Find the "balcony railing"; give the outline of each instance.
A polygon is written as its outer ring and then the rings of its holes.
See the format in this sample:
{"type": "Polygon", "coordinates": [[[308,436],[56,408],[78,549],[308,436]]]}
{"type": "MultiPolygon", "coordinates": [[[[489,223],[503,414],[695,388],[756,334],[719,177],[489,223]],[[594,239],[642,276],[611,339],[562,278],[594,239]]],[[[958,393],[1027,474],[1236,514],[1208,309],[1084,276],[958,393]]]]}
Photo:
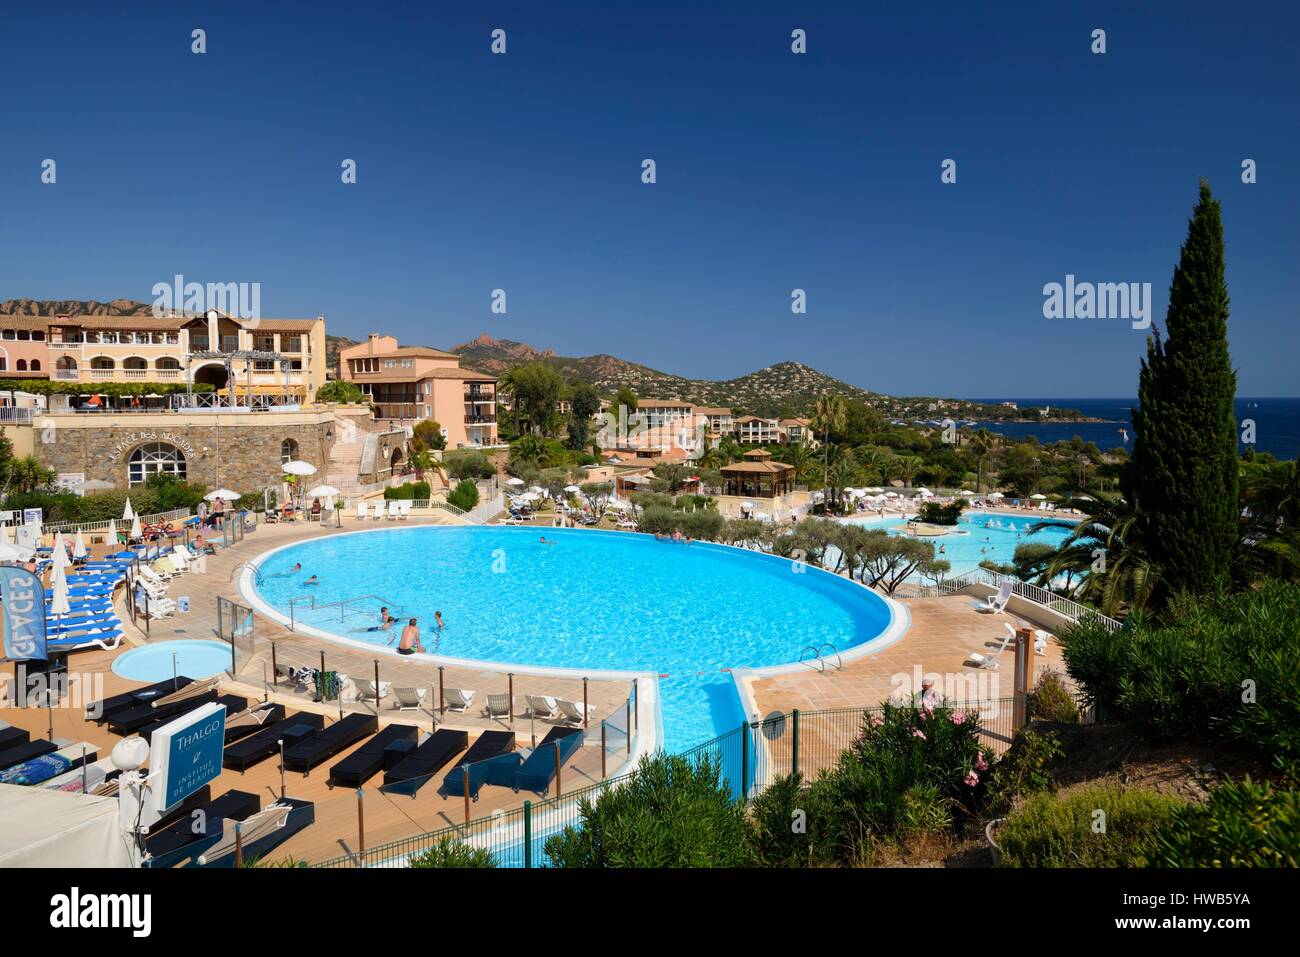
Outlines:
{"type": "Polygon", "coordinates": [[[57,368],[52,372],[54,380],[71,381],[77,381],[79,378],[79,369],[61,369],[57,368]]]}
{"type": "Polygon", "coordinates": [[[484,391],[466,390],[464,397],[465,402],[477,403],[490,402],[494,403],[496,398],[495,393],[484,391]]]}
{"type": "Polygon", "coordinates": [[[496,422],[496,417],[494,414],[490,415],[467,415],[464,418],[465,424],[491,424],[496,422]]]}

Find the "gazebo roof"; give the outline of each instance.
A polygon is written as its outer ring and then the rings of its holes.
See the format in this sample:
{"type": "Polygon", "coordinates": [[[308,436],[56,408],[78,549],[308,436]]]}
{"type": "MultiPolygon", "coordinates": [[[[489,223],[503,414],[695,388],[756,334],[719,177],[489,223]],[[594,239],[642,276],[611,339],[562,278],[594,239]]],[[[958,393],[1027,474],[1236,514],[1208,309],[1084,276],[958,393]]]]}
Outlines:
{"type": "Polygon", "coordinates": [[[757,460],[749,460],[724,466],[720,470],[723,475],[745,475],[764,474],[781,475],[794,470],[792,466],[787,464],[773,461],[757,460]]]}

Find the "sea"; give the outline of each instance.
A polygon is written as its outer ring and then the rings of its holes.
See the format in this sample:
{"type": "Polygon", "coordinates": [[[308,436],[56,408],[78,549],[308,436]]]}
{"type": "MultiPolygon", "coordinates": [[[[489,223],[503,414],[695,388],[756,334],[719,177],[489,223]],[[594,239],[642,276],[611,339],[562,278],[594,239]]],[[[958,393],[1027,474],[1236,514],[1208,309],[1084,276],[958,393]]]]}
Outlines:
{"type": "MultiPolygon", "coordinates": [[[[1137,405],[1137,399],[1111,398],[1060,398],[983,397],[971,400],[986,403],[1016,402],[1020,408],[1048,406],[1076,410],[1087,416],[1105,420],[1100,422],[979,422],[992,432],[1015,438],[1033,435],[1043,444],[1069,440],[1076,436],[1095,443],[1103,452],[1120,447],[1132,452],[1134,431],[1131,420],[1131,408],[1137,405]]],[[[1253,423],[1256,452],[1270,452],[1281,460],[1300,457],[1300,397],[1282,398],[1257,398],[1241,397],[1234,402],[1240,437],[1247,429],[1247,420],[1253,423]]]]}

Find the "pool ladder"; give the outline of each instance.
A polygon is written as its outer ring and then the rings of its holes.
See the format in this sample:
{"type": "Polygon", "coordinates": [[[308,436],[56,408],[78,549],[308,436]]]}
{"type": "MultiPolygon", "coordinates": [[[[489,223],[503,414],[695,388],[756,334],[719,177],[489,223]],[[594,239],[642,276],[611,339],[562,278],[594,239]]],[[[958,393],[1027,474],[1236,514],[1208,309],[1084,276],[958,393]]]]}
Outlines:
{"type": "Polygon", "coordinates": [[[836,647],[830,643],[825,643],[819,646],[813,645],[806,646],[801,652],[799,658],[799,663],[817,663],[820,673],[825,673],[827,660],[823,652],[827,650],[834,654],[834,663],[836,670],[842,670],[842,659],[836,647]],[[813,653],[809,659],[804,657],[809,652],[813,653]]]}

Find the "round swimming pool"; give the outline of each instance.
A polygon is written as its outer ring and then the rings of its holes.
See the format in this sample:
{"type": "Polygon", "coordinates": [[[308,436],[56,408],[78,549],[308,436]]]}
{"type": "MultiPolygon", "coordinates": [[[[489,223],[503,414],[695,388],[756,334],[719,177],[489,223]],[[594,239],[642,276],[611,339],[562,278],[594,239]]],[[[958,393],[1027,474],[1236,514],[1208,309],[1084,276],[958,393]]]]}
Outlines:
{"type": "Polygon", "coordinates": [[[654,671],[659,674],[665,748],[690,746],[738,726],[743,716],[729,669],[796,662],[806,646],[832,643],[841,652],[879,637],[891,623],[892,609],[881,597],[850,581],[788,560],[709,543],[678,544],[639,534],[494,526],[430,527],[425,526],[340,534],[281,548],[259,560],[256,597],[284,614],[331,635],[382,646],[395,641],[406,618],[417,617],[426,650],[437,655],[502,663],[582,669],[654,671]],[[381,604],[402,621],[392,631],[377,630],[381,604]],[[433,612],[440,611],[446,627],[436,629],[433,612]],[[337,603],[367,595],[344,607],[337,603]],[[304,584],[314,574],[319,584],[304,584]]]}
{"type": "MultiPolygon", "coordinates": [[[[1045,514],[1041,517],[977,511],[967,511],[961,517],[953,533],[924,539],[934,544],[936,557],[949,561],[951,567],[948,576],[954,577],[974,571],[986,559],[1001,564],[1011,564],[1017,546],[1024,543],[1044,544],[1057,546],[1071,533],[1069,528],[1051,527],[1031,532],[1033,526],[1046,520],[1073,524],[1073,520],[1045,514]]],[[[902,534],[907,522],[905,517],[891,516],[884,519],[873,517],[844,519],[854,524],[887,529],[902,534]]]]}
{"type": "Polygon", "coordinates": [[[231,666],[231,646],[212,640],[178,640],[152,644],[130,650],[116,657],[111,665],[113,673],[128,679],[151,682],[172,678],[173,674],[198,679],[212,677],[231,666]]]}

